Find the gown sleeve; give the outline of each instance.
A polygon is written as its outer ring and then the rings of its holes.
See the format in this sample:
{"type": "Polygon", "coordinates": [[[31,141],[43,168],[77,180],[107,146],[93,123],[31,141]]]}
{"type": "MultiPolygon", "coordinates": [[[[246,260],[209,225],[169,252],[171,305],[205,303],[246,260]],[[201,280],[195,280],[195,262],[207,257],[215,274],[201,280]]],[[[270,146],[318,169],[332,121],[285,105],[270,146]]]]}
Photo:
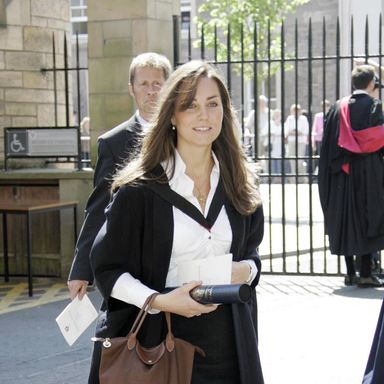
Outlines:
{"type": "Polygon", "coordinates": [[[248,236],[245,245],[245,259],[252,259],[255,263],[258,270],[255,278],[251,284],[253,288],[258,284],[260,278],[261,268],[261,263],[259,254],[257,250],[263,238],[264,234],[264,218],[263,209],[261,205],[250,217],[250,224],[248,236]]]}
{"type": "Polygon", "coordinates": [[[96,284],[102,295],[107,302],[114,286],[117,280],[123,273],[128,272],[135,278],[140,278],[141,270],[141,232],[143,220],[143,196],[139,188],[123,186],[114,195],[111,202],[107,207],[105,212],[106,219],[97,236],[92,247],[90,257],[91,264],[95,278],[96,284]]]}

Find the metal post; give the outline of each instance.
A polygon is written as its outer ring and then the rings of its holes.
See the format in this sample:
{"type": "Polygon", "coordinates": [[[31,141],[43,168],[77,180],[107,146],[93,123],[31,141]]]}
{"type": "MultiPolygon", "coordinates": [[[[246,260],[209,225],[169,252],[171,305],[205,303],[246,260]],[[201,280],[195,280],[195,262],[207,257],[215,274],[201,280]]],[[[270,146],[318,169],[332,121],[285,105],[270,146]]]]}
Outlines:
{"type": "Polygon", "coordinates": [[[8,250],[8,245],[7,226],[7,215],[4,211],[3,215],[3,241],[4,261],[4,278],[5,282],[9,282],[9,269],[8,250]]]}
{"type": "Polygon", "coordinates": [[[175,69],[178,65],[180,60],[179,54],[180,44],[180,38],[179,15],[174,15],[172,16],[173,22],[173,46],[174,48],[173,53],[174,67],[175,69]]]}
{"type": "Polygon", "coordinates": [[[32,273],[32,247],[31,226],[31,216],[29,212],[27,212],[27,258],[28,278],[28,288],[29,296],[32,297],[33,295],[32,273]]]}
{"type": "Polygon", "coordinates": [[[82,170],[83,166],[82,158],[81,143],[81,134],[80,130],[81,116],[80,94],[80,75],[79,54],[79,46],[78,33],[76,33],[76,63],[77,85],[77,98],[78,118],[78,125],[77,129],[78,137],[78,147],[77,166],[78,170],[82,170]]]}

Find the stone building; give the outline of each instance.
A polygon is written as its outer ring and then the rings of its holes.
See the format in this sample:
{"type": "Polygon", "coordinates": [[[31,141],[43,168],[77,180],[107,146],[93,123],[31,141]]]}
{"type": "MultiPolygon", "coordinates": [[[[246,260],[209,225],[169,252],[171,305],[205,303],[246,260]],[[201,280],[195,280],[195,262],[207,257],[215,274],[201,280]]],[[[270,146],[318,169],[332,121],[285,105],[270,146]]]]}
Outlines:
{"type": "MultiPolygon", "coordinates": [[[[365,27],[366,17],[369,21],[369,54],[378,54],[379,46],[379,16],[384,10],[384,3],[380,0],[372,0],[365,2],[358,0],[327,0],[321,1],[311,0],[301,6],[293,13],[288,15],[284,21],[285,41],[285,52],[286,58],[293,58],[295,54],[295,24],[297,20],[298,41],[297,42],[298,58],[307,58],[309,53],[309,20],[312,28],[311,53],[313,57],[323,56],[323,19],[325,23],[325,55],[331,57],[336,55],[337,19],[340,27],[339,44],[340,55],[350,55],[352,44],[354,55],[365,55],[365,27]],[[351,45],[351,34],[352,18],[354,31],[354,41],[351,45]]],[[[295,84],[297,79],[298,88],[297,101],[306,109],[311,109],[316,113],[324,94],[329,100],[334,101],[337,96],[350,92],[350,82],[351,60],[347,59],[340,60],[340,80],[336,83],[336,60],[327,59],[323,76],[323,65],[320,59],[315,59],[308,68],[308,61],[298,61],[298,75],[296,80],[293,60],[286,68],[284,83],[285,95],[281,94],[281,75],[279,71],[271,77],[270,81],[266,78],[260,83],[259,92],[267,95],[271,101],[271,108],[280,108],[282,98],[284,97],[285,115],[288,114],[289,106],[295,102],[295,84]],[[309,69],[312,77],[310,83],[308,77],[309,69]],[[309,89],[312,93],[312,100],[309,100],[309,89]]],[[[234,79],[232,83],[234,103],[239,112],[243,106],[245,116],[253,107],[253,80],[245,81],[244,94],[244,106],[240,103],[239,79],[233,74],[234,79]]],[[[203,0],[182,0],[181,19],[192,21],[191,31],[192,39],[196,39],[199,34],[193,23],[193,19],[203,0]]],[[[186,22],[181,35],[182,39],[181,61],[185,61],[188,53],[186,22]]],[[[201,57],[198,49],[192,49],[193,58],[201,57]]],[[[280,28],[275,32],[280,34],[280,28]]]]}
{"type": "Polygon", "coordinates": [[[97,137],[130,117],[135,109],[132,98],[128,95],[128,68],[133,57],[142,52],[153,51],[166,55],[172,62],[173,58],[172,33],[172,14],[179,14],[179,0],[136,0],[132,1],[118,0],[111,0],[104,2],[97,0],[88,0],[88,37],[89,93],[89,104],[91,123],[91,145],[94,162],[96,153],[96,145],[97,137]]]}
{"type": "Polygon", "coordinates": [[[53,46],[52,39],[55,38],[56,54],[56,66],[63,66],[63,59],[64,39],[69,37],[70,30],[69,13],[69,0],[14,0],[10,1],[2,0],[0,4],[0,13],[2,17],[0,29],[0,161],[2,165],[4,152],[3,127],[24,127],[47,126],[66,125],[63,73],[59,73],[57,79],[57,103],[55,107],[53,72],[42,72],[42,68],[52,68],[53,60],[53,46]]]}
{"type": "MultiPolygon", "coordinates": [[[[323,47],[325,47],[325,56],[327,56],[324,72],[322,60],[313,60],[310,67],[306,61],[299,65],[298,76],[299,93],[298,101],[306,110],[312,109],[312,113],[318,112],[323,95],[332,102],[338,98],[351,93],[351,86],[350,73],[354,64],[350,56],[359,56],[363,61],[367,47],[369,55],[379,55],[379,34],[383,32],[379,27],[379,18],[384,10],[384,3],[380,0],[372,0],[365,2],[358,0],[325,0],[320,2],[312,0],[299,8],[295,14],[288,17],[285,24],[286,38],[286,51],[292,55],[295,51],[295,23],[297,19],[298,31],[298,57],[308,57],[309,51],[309,20],[312,26],[311,57],[323,57],[323,47]],[[346,57],[340,60],[339,82],[337,80],[337,61],[331,57],[336,57],[338,48],[340,57],[346,57]],[[368,19],[368,46],[365,45],[366,23],[368,19]],[[337,48],[337,19],[339,23],[339,45],[337,48]],[[309,106],[309,85],[312,93],[312,102],[309,106]],[[325,42],[323,45],[323,20],[325,24],[325,42]],[[312,81],[308,82],[309,70],[311,71],[312,81]]],[[[294,71],[292,70],[286,73],[286,85],[287,91],[285,95],[287,110],[289,105],[295,102],[294,89],[295,78],[294,71]]],[[[280,84],[280,78],[276,76],[276,99],[280,101],[281,97],[279,92],[280,84]]],[[[369,59],[379,64],[379,56],[369,59]]]]}
{"type": "MultiPolygon", "coordinates": [[[[37,164],[28,159],[27,169],[14,167],[6,172],[1,170],[4,158],[3,127],[42,127],[72,125],[76,122],[72,99],[71,80],[68,81],[70,91],[64,92],[64,38],[68,39],[68,65],[71,66],[70,58],[71,46],[70,0],[0,0],[0,201],[15,205],[19,201],[78,200],[77,229],[82,224],[85,205],[91,191],[93,171],[70,168],[49,168],[43,161],[37,164]],[[55,40],[57,78],[53,74],[53,35],[55,40]]],[[[128,94],[128,69],[133,56],[146,51],[154,51],[165,54],[172,62],[172,14],[179,12],[179,0],[89,0],[73,1],[87,6],[88,18],[88,50],[89,108],[91,127],[93,162],[95,162],[97,137],[130,117],[136,108],[128,94]]],[[[32,273],[36,275],[67,277],[73,256],[74,246],[73,219],[69,212],[49,212],[46,216],[33,218],[32,227],[32,273]]],[[[8,220],[8,250],[10,274],[25,274],[27,261],[25,236],[26,226],[22,218],[12,216],[8,220]]],[[[4,245],[0,234],[0,275],[3,271],[2,250],[4,245]]],[[[0,222],[0,232],[4,230],[0,222]]]]}

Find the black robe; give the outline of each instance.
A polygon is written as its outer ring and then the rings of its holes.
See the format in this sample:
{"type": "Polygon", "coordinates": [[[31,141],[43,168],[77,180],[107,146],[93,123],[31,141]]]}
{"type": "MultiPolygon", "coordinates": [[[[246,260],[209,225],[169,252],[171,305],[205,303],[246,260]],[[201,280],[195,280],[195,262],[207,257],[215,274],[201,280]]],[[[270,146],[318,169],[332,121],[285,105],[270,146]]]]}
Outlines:
{"type": "Polygon", "coordinates": [[[362,384],[384,384],[384,301],[383,301],[377,324],[376,330],[374,336],[368,360],[362,384]]]}
{"type": "MultiPolygon", "coordinates": [[[[119,189],[106,211],[106,221],[96,239],[91,252],[91,264],[94,271],[96,283],[107,305],[106,318],[100,322],[96,335],[103,337],[125,336],[129,331],[138,312],[136,307],[110,297],[115,282],[122,273],[127,272],[148,286],[160,292],[164,290],[172,250],[173,232],[173,204],[147,185],[140,186],[124,186],[119,189]]],[[[255,290],[249,303],[231,305],[238,362],[242,384],[263,384],[263,379],[258,351],[257,332],[257,306],[255,290]]],[[[239,214],[227,200],[223,200],[232,230],[232,242],[230,251],[234,261],[253,259],[258,267],[258,274],[252,284],[253,288],[257,285],[260,275],[261,263],[256,249],[262,240],[264,221],[262,207],[258,208],[253,214],[246,216],[239,214]]],[[[140,341],[147,346],[157,345],[164,336],[165,330],[163,315],[149,315],[140,331],[140,341]]],[[[97,373],[100,348],[95,347],[92,364],[90,384],[97,383],[97,373]]],[[[216,190],[214,201],[219,190],[216,190]]]]}
{"type": "Polygon", "coordinates": [[[348,98],[345,120],[341,130],[340,118],[341,114],[340,101],[335,104],[327,114],[320,156],[318,185],[320,200],[324,215],[326,230],[329,237],[330,250],[332,254],[349,256],[367,254],[384,248],[384,169],[382,149],[384,145],[383,115],[381,102],[365,94],[355,94],[348,98]]]}

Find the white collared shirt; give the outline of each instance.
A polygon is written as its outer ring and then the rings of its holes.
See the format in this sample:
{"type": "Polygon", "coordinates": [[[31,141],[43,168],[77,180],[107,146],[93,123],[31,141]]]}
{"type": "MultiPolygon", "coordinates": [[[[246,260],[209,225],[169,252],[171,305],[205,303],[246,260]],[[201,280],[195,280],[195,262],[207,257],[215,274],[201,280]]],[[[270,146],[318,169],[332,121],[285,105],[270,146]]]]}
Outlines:
{"type": "Polygon", "coordinates": [[[142,128],[143,133],[146,133],[148,130],[150,125],[151,124],[140,115],[138,109],[135,114],[136,117],[142,128]]]}
{"type": "Polygon", "coordinates": [[[362,89],[357,89],[355,90],[354,90],[352,94],[354,95],[359,94],[365,94],[369,95],[367,91],[362,89]]]}
{"type": "MultiPolygon", "coordinates": [[[[205,258],[217,255],[221,255],[229,253],[232,240],[232,232],[226,210],[223,206],[215,222],[210,231],[202,226],[193,219],[175,207],[173,207],[174,225],[173,245],[169,271],[167,277],[166,286],[177,286],[177,265],[184,261],[205,258]]],[[[171,179],[172,164],[163,163],[162,166],[166,171],[169,181],[170,188],[183,197],[201,211],[206,218],[219,181],[220,173],[219,165],[216,156],[212,153],[214,164],[210,178],[210,182],[211,188],[206,201],[204,213],[197,199],[193,194],[194,184],[193,180],[185,173],[186,166],[176,150],[175,157],[175,172],[171,179]]]]}
{"type": "MultiPolygon", "coordinates": [[[[173,244],[169,269],[166,281],[166,287],[173,287],[177,285],[177,266],[181,261],[190,260],[229,253],[232,240],[232,232],[227,214],[224,206],[223,206],[213,226],[209,231],[183,212],[177,208],[173,206],[174,225],[173,244]]],[[[214,164],[210,178],[211,189],[208,195],[205,207],[205,212],[203,212],[197,199],[193,194],[194,182],[185,172],[186,166],[176,150],[175,159],[175,171],[172,177],[172,165],[171,161],[161,163],[168,176],[170,188],[183,197],[199,209],[206,217],[218,184],[220,175],[220,169],[216,156],[212,153],[214,164]]],[[[141,283],[138,279],[133,278],[131,274],[127,273],[123,273],[117,280],[111,292],[111,296],[141,308],[147,297],[155,291],[141,283]]],[[[256,277],[257,271],[257,267],[253,260],[243,260],[251,267],[250,283],[256,277]]]]}

